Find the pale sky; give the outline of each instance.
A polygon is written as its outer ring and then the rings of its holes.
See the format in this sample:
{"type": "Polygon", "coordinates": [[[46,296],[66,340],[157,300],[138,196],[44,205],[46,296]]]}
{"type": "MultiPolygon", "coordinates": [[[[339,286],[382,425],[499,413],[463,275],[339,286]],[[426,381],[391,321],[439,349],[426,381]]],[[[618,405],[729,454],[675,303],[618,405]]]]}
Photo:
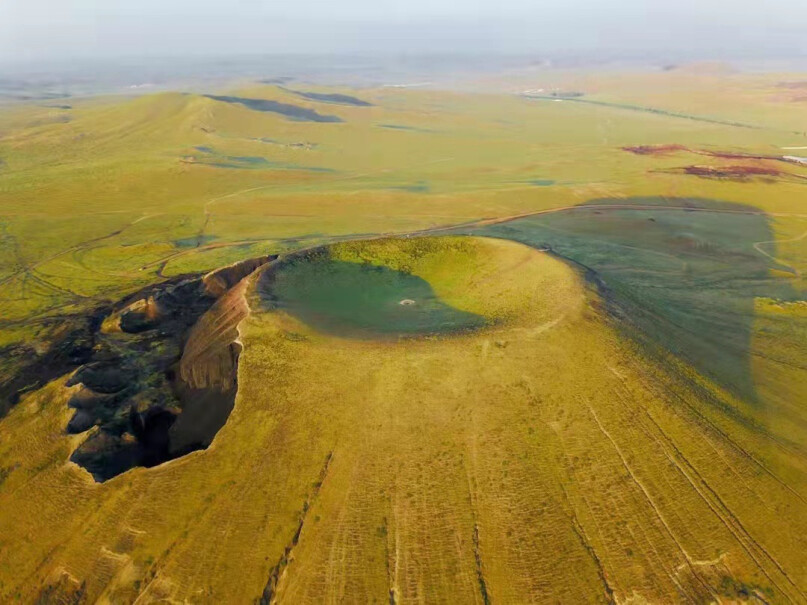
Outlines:
{"type": "Polygon", "coordinates": [[[188,56],[254,53],[441,52],[516,53],[529,52],[623,50],[638,53],[676,50],[725,55],[735,52],[745,55],[790,51],[799,56],[807,56],[807,0],[294,0],[0,0],[0,62],[129,56],[188,56]]]}

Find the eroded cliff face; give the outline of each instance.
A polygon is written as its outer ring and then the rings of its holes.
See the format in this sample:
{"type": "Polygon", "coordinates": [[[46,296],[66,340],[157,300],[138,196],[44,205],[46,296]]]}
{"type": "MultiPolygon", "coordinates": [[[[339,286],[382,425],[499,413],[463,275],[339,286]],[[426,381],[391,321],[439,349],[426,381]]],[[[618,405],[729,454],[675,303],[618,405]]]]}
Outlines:
{"type": "Polygon", "coordinates": [[[182,411],[169,431],[172,454],[179,455],[184,452],[208,446],[217,432],[226,421],[234,405],[237,388],[237,368],[241,345],[239,341],[238,325],[250,313],[245,296],[248,279],[242,278],[236,285],[227,290],[191,329],[180,360],[174,383],[174,392],[181,404],[182,411]]]}
{"type": "Polygon", "coordinates": [[[237,364],[239,349],[237,325],[249,312],[244,296],[249,276],[256,270],[277,257],[266,256],[237,263],[206,274],[151,287],[117,305],[103,320],[94,335],[95,345],[89,358],[68,380],[67,385],[77,387],[68,404],[76,410],[67,427],[69,433],[87,432],[88,436],[74,452],[71,460],[87,469],[98,481],[104,481],[136,466],[152,466],[208,446],[227,419],[235,401],[237,364]]]}
{"type": "Polygon", "coordinates": [[[227,266],[215,270],[207,274],[202,279],[202,283],[205,291],[208,295],[218,298],[235,286],[246,277],[250,275],[258,268],[276,259],[277,255],[272,255],[249,259],[227,266]]]}

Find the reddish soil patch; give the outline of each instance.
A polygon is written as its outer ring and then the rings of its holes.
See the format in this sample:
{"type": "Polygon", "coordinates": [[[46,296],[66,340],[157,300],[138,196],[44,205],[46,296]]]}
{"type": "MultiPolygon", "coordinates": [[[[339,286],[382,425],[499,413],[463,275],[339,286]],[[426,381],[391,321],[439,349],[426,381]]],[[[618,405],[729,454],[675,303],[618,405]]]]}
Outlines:
{"type": "Polygon", "coordinates": [[[680,151],[690,151],[690,149],[685,146],[678,144],[662,144],[660,145],[653,145],[631,146],[624,147],[621,149],[639,155],[668,155],[668,154],[680,151]]]}
{"type": "Polygon", "coordinates": [[[735,180],[736,181],[747,181],[757,177],[769,177],[790,176],[775,169],[759,166],[738,166],[740,165],[718,167],[697,165],[683,167],[681,170],[686,174],[706,178],[735,180]]]}
{"type": "Polygon", "coordinates": [[[724,152],[706,151],[702,150],[695,152],[700,154],[718,158],[727,159],[754,160],[772,160],[781,161],[783,157],[779,156],[757,155],[732,152],[724,152]]]}
{"type": "Polygon", "coordinates": [[[687,152],[695,154],[724,159],[755,160],[772,160],[781,161],[783,157],[777,156],[749,154],[738,152],[731,152],[715,151],[700,149],[693,149],[680,144],[659,144],[657,145],[650,145],[622,147],[623,150],[639,155],[667,155],[677,152],[687,152]]]}

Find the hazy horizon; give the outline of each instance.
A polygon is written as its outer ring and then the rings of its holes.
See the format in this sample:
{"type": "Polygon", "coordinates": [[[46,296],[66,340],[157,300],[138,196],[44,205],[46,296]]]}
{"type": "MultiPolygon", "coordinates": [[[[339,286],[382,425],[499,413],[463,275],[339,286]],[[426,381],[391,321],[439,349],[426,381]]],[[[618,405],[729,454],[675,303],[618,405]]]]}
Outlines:
{"type": "Polygon", "coordinates": [[[192,57],[273,54],[385,54],[474,53],[479,55],[609,53],[637,57],[668,54],[673,58],[754,58],[807,56],[807,5],[796,0],[772,0],[763,4],[744,0],[727,7],[723,0],[684,0],[673,5],[653,1],[623,0],[611,4],[600,0],[573,0],[561,6],[536,6],[527,0],[473,0],[411,0],[405,6],[392,0],[350,0],[339,3],[304,0],[288,5],[250,0],[233,1],[145,0],[135,5],[110,5],[99,0],[68,0],[56,4],[49,0],[12,0],[0,5],[0,63],[62,62],[77,59],[112,60],[125,57],[192,57]]]}

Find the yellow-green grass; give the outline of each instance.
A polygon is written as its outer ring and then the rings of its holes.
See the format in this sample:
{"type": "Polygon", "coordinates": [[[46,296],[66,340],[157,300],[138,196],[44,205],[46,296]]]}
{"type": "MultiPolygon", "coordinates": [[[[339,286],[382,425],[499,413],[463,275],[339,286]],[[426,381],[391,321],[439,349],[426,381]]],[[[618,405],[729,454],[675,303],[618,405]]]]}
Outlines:
{"type": "MultiPolygon", "coordinates": [[[[651,323],[639,337],[609,315],[575,270],[548,255],[488,239],[405,266],[456,309],[507,320],[461,336],[374,343],[319,334],[287,315],[257,311],[242,327],[244,345],[237,408],[211,448],[153,469],[138,469],[100,485],[67,461],[79,438],[63,434],[70,413],[61,380],[29,395],[0,422],[0,512],[0,553],[0,600],[32,601],[48,583],[86,584],[92,601],[250,602],[259,596],[295,532],[306,500],[310,501],[303,532],[276,590],[284,602],[325,601],[413,601],[483,601],[478,567],[492,602],[607,600],[660,602],[747,599],[756,589],[767,602],[803,601],[807,585],[805,422],[804,317],[800,313],[807,268],[807,186],[793,181],[712,181],[669,171],[687,165],[744,163],[683,152],[642,157],[622,150],[624,146],[662,144],[770,155],[804,144],[802,104],[780,98],[776,82],[799,76],[699,73],[619,74],[554,72],[501,78],[497,94],[391,89],[343,90],[375,104],[369,108],[311,102],[273,86],[246,87],[232,94],[290,103],[342,118],[344,123],[298,122],[190,93],[72,100],[71,111],[22,106],[0,112],[0,346],[46,347],[52,327],[41,320],[85,311],[165,277],[207,270],[240,259],[373,235],[402,233],[580,205],[598,198],[701,198],[748,205],[764,229],[758,238],[723,228],[717,248],[711,223],[696,212],[684,215],[714,256],[731,250],[716,266],[706,257],[706,275],[717,282],[741,274],[747,260],[770,279],[753,285],[731,284],[743,313],[720,287],[706,295],[711,327],[693,332],[728,348],[742,336],[748,397],[725,383],[721,370],[740,371],[721,355],[685,357],[660,340],[651,323]],[[592,100],[762,126],[752,129],[605,105],[523,99],[510,93],[546,85],[585,91],[592,100]],[[272,164],[241,169],[205,165],[198,147],[211,147],[217,157],[262,157],[272,164]],[[317,487],[328,454],[332,453],[325,480],[317,487]],[[737,320],[742,330],[720,328],[737,320]]],[[[542,223],[576,233],[573,260],[601,259],[600,273],[633,294],[631,276],[683,269],[681,251],[650,229],[644,216],[629,223],[542,223]]],[[[331,249],[350,263],[369,256],[399,269],[418,239],[343,244],[331,249]]],[[[665,302],[657,283],[674,291],[674,282],[641,281],[642,302],[665,302]]],[[[779,169],[805,177],[807,169],[781,163],[779,169]]],[[[8,354],[0,364],[13,370],[16,357],[8,354]]],[[[494,229],[476,233],[514,238],[494,229]]]]}
{"type": "Polygon", "coordinates": [[[433,238],[384,239],[368,242],[351,242],[334,245],[330,250],[330,258],[336,261],[366,264],[383,267],[416,276],[426,281],[439,299],[456,308],[481,316],[494,323],[505,321],[515,316],[529,314],[532,320],[539,323],[555,319],[562,314],[569,298],[570,277],[567,269],[555,261],[539,261],[535,250],[503,240],[443,237],[433,238]]]}
{"type": "MultiPolygon", "coordinates": [[[[524,99],[513,95],[390,89],[347,91],[374,104],[370,107],[351,107],[308,101],[275,86],[252,86],[232,94],[293,104],[343,118],[343,123],[303,123],[195,94],[164,93],[133,98],[119,97],[74,99],[70,111],[23,106],[5,110],[0,118],[0,316],[3,342],[21,342],[34,334],[23,327],[26,321],[96,306],[166,276],[212,268],[256,252],[277,251],[366,234],[398,233],[582,204],[594,198],[644,196],[702,197],[751,205],[775,217],[774,236],[761,249],[791,265],[802,267],[805,247],[803,201],[807,185],[795,182],[739,182],[709,180],[665,171],[690,164],[722,165],[731,161],[683,152],[662,156],[640,156],[623,151],[621,146],[676,143],[692,148],[773,154],[801,140],[788,132],[797,122],[779,123],[797,103],[766,97],[779,80],[792,80],[797,74],[747,75],[687,70],[658,74],[548,72],[513,76],[508,93],[544,85],[583,90],[598,99],[729,121],[752,122],[761,113],[771,119],[752,129],[597,105],[524,99]],[[254,169],[223,168],[185,160],[202,157],[197,147],[211,147],[221,157],[262,157],[272,164],[254,169]],[[325,168],[333,172],[299,171],[288,166],[325,168]]],[[[781,163],[781,169],[805,176],[805,168],[781,163]]],[[[793,278],[794,287],[803,292],[803,270],[793,278]]]]}
{"type": "MultiPolygon", "coordinates": [[[[60,380],[25,398],[0,425],[0,455],[7,471],[0,495],[1,510],[28,510],[27,515],[0,515],[0,596],[29,603],[40,594],[63,595],[82,589],[87,599],[108,602],[251,602],[261,597],[268,582],[275,602],[485,602],[709,602],[758,597],[772,603],[803,599],[805,501],[782,480],[782,468],[771,470],[758,461],[759,448],[778,447],[758,432],[725,416],[718,425],[700,412],[702,394],[690,386],[687,366],[654,362],[614,328],[599,297],[575,268],[545,253],[502,240],[439,238],[432,240],[388,240],[336,246],[336,258],[414,270],[456,305],[496,315],[501,293],[517,309],[503,322],[463,334],[389,340],[342,338],[320,333],[283,311],[265,311],[257,288],[248,294],[253,313],[240,327],[242,346],[236,409],[209,449],[151,469],[136,469],[100,485],[66,458],[81,436],[65,436],[67,390],[60,380]],[[453,263],[469,284],[463,291],[456,273],[440,270],[453,263]]],[[[792,452],[785,459],[791,471],[804,472],[804,459],[792,452]]]]}

